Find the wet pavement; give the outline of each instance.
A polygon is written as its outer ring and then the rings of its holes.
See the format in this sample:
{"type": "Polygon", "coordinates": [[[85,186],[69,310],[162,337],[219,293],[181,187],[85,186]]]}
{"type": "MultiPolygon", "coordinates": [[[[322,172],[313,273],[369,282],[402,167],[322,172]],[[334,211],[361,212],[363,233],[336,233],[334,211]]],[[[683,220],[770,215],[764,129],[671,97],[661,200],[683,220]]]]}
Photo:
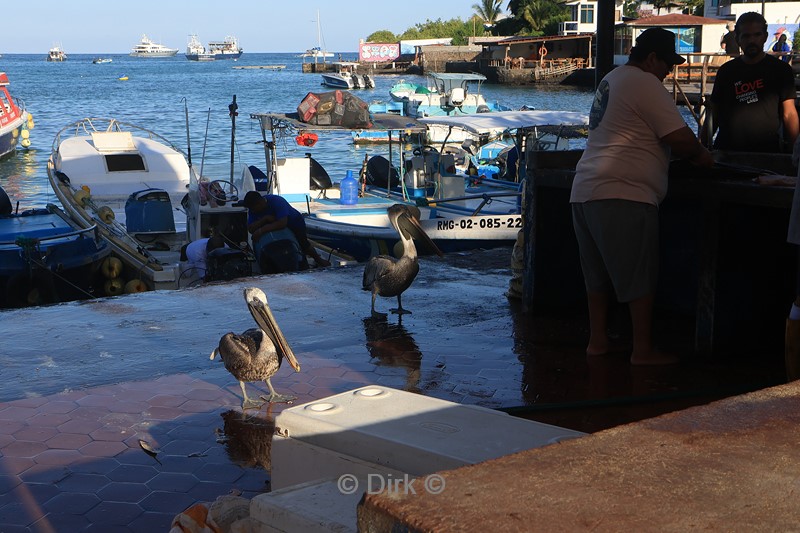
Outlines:
{"type": "MultiPolygon", "coordinates": [[[[370,319],[370,295],[360,290],[362,266],[256,278],[177,291],[152,293],[0,313],[0,364],[4,381],[0,399],[0,531],[167,531],[172,518],[187,506],[235,491],[248,498],[269,490],[270,446],[274,418],[284,405],[241,412],[239,384],[210,353],[224,333],[254,327],[241,291],[252,284],[266,291],[272,310],[302,365],[300,374],[283,367],[272,381],[278,392],[297,396],[296,402],[306,402],[374,383],[448,400],[507,410],[513,414],[582,431],[591,432],[784,381],[781,354],[709,359],[693,355],[685,332],[692,319],[660,317],[656,333],[666,347],[682,355],[681,364],[662,368],[631,368],[624,353],[586,360],[586,319],[583,310],[551,316],[525,315],[505,296],[510,275],[510,248],[424,260],[417,280],[405,294],[402,303],[414,314],[382,320],[370,319]]],[[[378,299],[377,308],[383,312],[396,305],[394,299],[378,299]]],[[[263,384],[249,385],[249,390],[266,390],[263,384]]]]}

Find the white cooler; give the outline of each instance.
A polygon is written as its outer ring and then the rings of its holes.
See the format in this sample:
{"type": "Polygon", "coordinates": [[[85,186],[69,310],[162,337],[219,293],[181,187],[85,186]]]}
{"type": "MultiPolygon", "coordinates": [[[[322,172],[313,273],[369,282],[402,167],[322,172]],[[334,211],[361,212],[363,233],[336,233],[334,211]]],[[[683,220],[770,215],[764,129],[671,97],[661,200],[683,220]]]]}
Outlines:
{"type": "Polygon", "coordinates": [[[420,476],[480,462],[527,449],[534,448],[585,435],[580,432],[514,417],[502,412],[476,406],[464,405],[380,386],[368,386],[284,410],[276,418],[276,430],[271,449],[271,477],[272,491],[315,480],[336,478],[347,473],[362,479],[371,474],[380,474],[386,478],[399,479],[405,475],[420,476]]]}

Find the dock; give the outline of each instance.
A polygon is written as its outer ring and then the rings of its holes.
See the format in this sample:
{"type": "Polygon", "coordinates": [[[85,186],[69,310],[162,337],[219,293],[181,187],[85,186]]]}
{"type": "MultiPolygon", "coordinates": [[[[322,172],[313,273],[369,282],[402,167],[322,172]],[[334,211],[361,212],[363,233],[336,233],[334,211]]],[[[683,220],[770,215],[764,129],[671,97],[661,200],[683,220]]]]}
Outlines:
{"type": "Polygon", "coordinates": [[[248,65],[244,66],[235,66],[231,68],[238,69],[251,70],[255,69],[266,70],[284,70],[286,67],[286,65],[248,65]]]}
{"type": "MultiPolygon", "coordinates": [[[[501,410],[528,419],[591,433],[783,382],[783,355],[761,351],[746,357],[697,358],[688,339],[658,331],[667,348],[682,355],[681,364],[660,368],[631,367],[624,352],[590,360],[584,355],[588,323],[584,309],[562,315],[522,314],[518,301],[508,299],[511,251],[507,248],[421,259],[419,276],[403,296],[403,305],[414,313],[381,321],[370,318],[370,295],[360,290],[362,265],[250,278],[174,291],[161,291],[2,312],[1,329],[5,383],[0,400],[0,464],[3,470],[0,498],[0,530],[20,531],[50,524],[64,530],[167,531],[173,517],[197,502],[210,502],[235,490],[248,500],[271,490],[271,444],[275,417],[287,407],[283,403],[241,413],[241,392],[235,379],[209,354],[224,333],[253,327],[241,293],[246,285],[265,288],[272,310],[303,368],[299,374],[283,367],[272,381],[278,392],[297,396],[296,404],[317,400],[365,385],[378,384],[458,403],[501,410]],[[32,324],[47,324],[47,335],[37,334],[32,324]],[[157,459],[143,450],[140,440],[157,451],[157,459]]],[[[544,495],[591,511],[602,509],[603,484],[583,501],[577,485],[556,485],[558,468],[538,471],[538,453],[525,465],[502,463],[492,482],[503,486],[498,495],[516,491],[504,504],[503,511],[517,503],[523,521],[516,529],[531,531],[531,510],[542,504],[544,495]],[[540,485],[523,483],[532,468],[547,479],[540,485]]],[[[670,450],[677,466],[681,465],[674,435],[662,449],[658,440],[678,427],[627,432],[638,439],[623,447],[627,434],[616,441],[601,435],[594,442],[607,444],[596,452],[609,460],[618,455],[620,466],[638,449],[657,462],[656,450],[670,450]]],[[[725,445],[725,427],[710,425],[696,442],[691,462],[682,466],[698,473],[702,464],[722,464],[731,448],[725,445]]],[[[767,509],[771,497],[786,496],[787,485],[753,474],[759,485],[743,483],[744,469],[739,475],[719,478],[715,488],[752,495],[767,509]]],[[[797,463],[796,428],[773,425],[760,453],[763,459],[779,445],[785,458],[797,463]]],[[[573,445],[559,444],[540,456],[551,465],[595,457],[573,445]]],[[[657,484],[637,498],[620,497],[616,504],[627,509],[656,509],[663,500],[657,484]]],[[[614,466],[615,476],[602,475],[595,482],[646,480],[650,470],[614,466]]],[[[690,509],[711,518],[720,499],[701,499],[690,509]]],[[[492,494],[487,476],[462,477],[476,486],[474,494],[492,494]]],[[[489,509],[497,500],[467,497],[476,512],[489,509]]],[[[460,494],[465,485],[448,473],[446,494],[460,494]]],[[[780,531],[795,511],[761,523],[780,531]]],[[[777,414],[797,417],[796,405],[775,404],[777,414]]],[[[729,463],[730,470],[749,464],[741,454],[729,463]]],[[[444,505],[430,516],[450,516],[455,507],[444,505]]],[[[570,530],[572,513],[562,512],[559,524],[570,530]]],[[[397,302],[380,298],[377,309],[385,312],[397,302]]],[[[247,385],[252,394],[265,388],[263,383],[247,385]]],[[[773,471],[793,472],[791,466],[773,471]]]]}

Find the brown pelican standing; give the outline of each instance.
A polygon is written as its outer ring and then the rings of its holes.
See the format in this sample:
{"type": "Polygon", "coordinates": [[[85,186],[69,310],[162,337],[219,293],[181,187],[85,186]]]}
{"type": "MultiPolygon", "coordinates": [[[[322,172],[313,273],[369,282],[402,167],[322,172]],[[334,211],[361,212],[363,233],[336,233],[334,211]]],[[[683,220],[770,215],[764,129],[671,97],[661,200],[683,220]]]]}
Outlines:
{"type": "Polygon", "coordinates": [[[413,241],[414,236],[418,238],[440,256],[441,252],[420,226],[419,221],[420,214],[419,209],[413,206],[402,204],[394,204],[388,210],[389,220],[400,236],[404,254],[399,259],[386,255],[381,255],[371,258],[366,265],[363,277],[362,289],[372,293],[372,302],[371,313],[374,318],[385,318],[387,314],[375,312],[375,302],[376,296],[390,297],[397,296],[398,308],[391,311],[400,315],[412,312],[402,308],[401,299],[402,293],[411,285],[419,271],[417,251],[413,241]]]}
{"type": "Polygon", "coordinates": [[[244,290],[244,296],[251,314],[260,328],[250,328],[240,335],[231,332],[224,335],[219,341],[219,345],[210,356],[211,361],[219,353],[226,369],[239,381],[243,396],[242,409],[261,406],[264,402],[248,398],[244,382],[265,381],[270,391],[269,397],[261,397],[268,402],[289,402],[295,397],[279,395],[275,391],[269,379],[278,371],[284,357],[298,373],[300,366],[273,316],[264,293],[261,289],[251,287],[244,290]]]}

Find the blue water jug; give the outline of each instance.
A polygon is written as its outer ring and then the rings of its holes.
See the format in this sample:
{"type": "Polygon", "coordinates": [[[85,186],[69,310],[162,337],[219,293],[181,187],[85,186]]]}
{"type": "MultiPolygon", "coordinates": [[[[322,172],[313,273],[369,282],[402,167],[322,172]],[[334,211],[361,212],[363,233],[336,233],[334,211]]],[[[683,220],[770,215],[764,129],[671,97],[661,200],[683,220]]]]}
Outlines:
{"type": "Polygon", "coordinates": [[[356,205],[358,200],[358,181],[353,176],[353,170],[347,170],[346,176],[340,183],[340,203],[344,205],[356,205]]]}

